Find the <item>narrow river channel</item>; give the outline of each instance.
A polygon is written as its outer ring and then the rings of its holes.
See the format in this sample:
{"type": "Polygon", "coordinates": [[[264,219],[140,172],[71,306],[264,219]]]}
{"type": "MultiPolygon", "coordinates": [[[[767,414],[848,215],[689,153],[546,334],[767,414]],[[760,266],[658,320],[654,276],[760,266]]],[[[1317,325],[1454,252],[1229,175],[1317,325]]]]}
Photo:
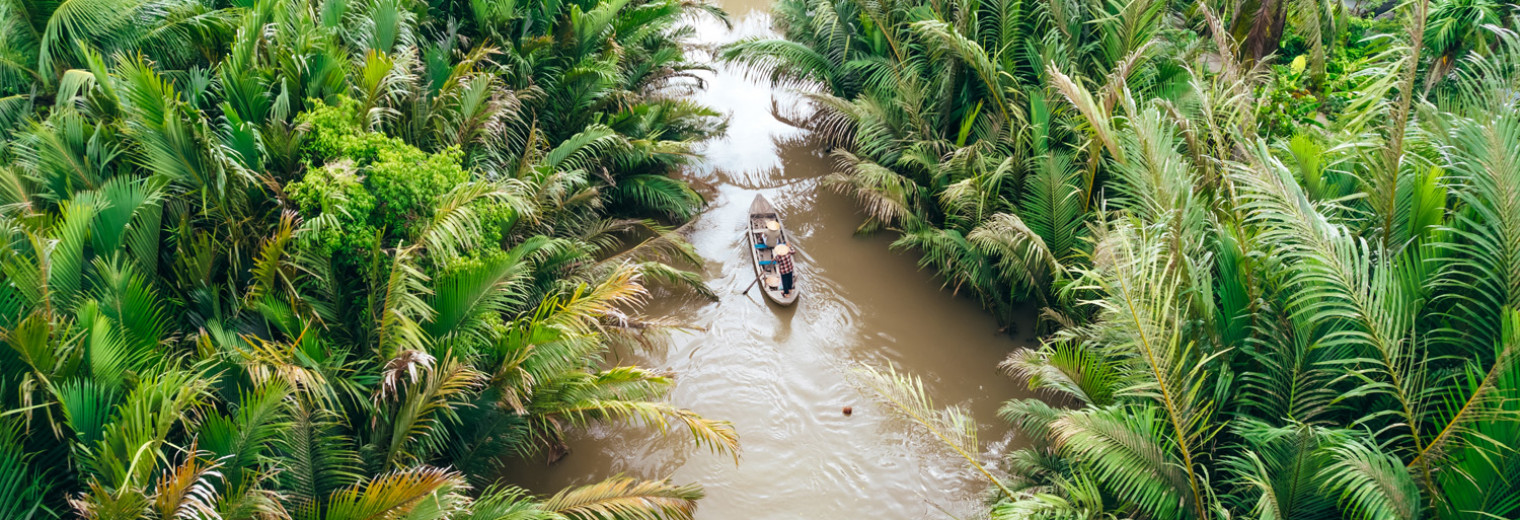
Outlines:
{"type": "MultiPolygon", "coordinates": [[[[1005,399],[1031,395],[1023,385],[1000,373],[996,366],[1010,351],[1032,342],[1030,326],[1022,323],[1017,339],[998,332],[996,322],[973,302],[941,289],[941,282],[916,267],[914,255],[888,252],[889,236],[857,237],[852,233],[861,220],[853,201],[818,186],[831,163],[801,132],[771,117],[772,98],[785,109],[798,103],[794,96],[719,65],[700,101],[731,115],[728,135],[705,146],[706,161],[691,173],[697,183],[712,187],[710,207],[689,227],[689,238],[706,261],[703,272],[722,300],[659,298],[643,311],[648,316],[666,316],[693,329],[675,333],[662,349],[623,360],[673,372],[678,383],[670,399],[705,416],[733,421],[744,446],[740,462],[693,447],[681,432],[666,439],[647,429],[609,424],[576,435],[569,456],[546,469],[533,460],[508,478],[540,494],[620,474],[703,484],[707,493],[696,516],[701,520],[874,519],[976,518],[985,498],[986,483],[906,421],[894,417],[848,381],[853,363],[892,364],[923,377],[929,392],[940,405],[963,404],[982,425],[983,445],[999,453],[1016,442],[995,413],[1005,399]],[[763,193],[779,207],[798,247],[801,299],[792,309],[767,305],[758,291],[737,295],[754,277],[741,243],[746,211],[755,193],[763,193]],[[843,406],[854,406],[851,417],[840,413],[843,406]]],[[[720,0],[734,19],[732,31],[712,20],[699,21],[697,39],[704,44],[718,44],[743,37],[771,35],[767,0],[720,0]]]]}

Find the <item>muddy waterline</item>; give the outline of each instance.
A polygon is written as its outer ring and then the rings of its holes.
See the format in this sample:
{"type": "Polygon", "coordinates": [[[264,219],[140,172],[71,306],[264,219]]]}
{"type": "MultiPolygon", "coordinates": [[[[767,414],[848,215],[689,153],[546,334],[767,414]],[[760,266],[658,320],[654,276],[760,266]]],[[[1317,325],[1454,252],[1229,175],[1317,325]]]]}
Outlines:
{"type": "MultiPolygon", "coordinates": [[[[800,131],[771,117],[772,98],[784,111],[798,103],[795,97],[720,66],[699,100],[731,115],[728,135],[705,146],[706,161],[693,172],[695,182],[714,188],[710,207],[690,226],[689,238],[706,261],[703,271],[721,301],[663,296],[650,304],[644,312],[690,325],[692,330],[677,332],[659,349],[618,360],[672,371],[678,381],[670,401],[706,416],[733,421],[744,445],[740,462],[693,447],[683,431],[664,438],[650,429],[613,425],[597,426],[574,437],[569,455],[552,466],[525,460],[507,479],[540,494],[621,474],[703,484],[707,494],[696,515],[701,520],[975,518],[981,515],[987,484],[908,422],[898,419],[849,382],[849,371],[856,362],[889,363],[923,377],[930,395],[941,405],[963,405],[983,425],[980,432],[990,457],[1018,443],[995,413],[1005,399],[1031,396],[1026,387],[999,372],[995,366],[1012,350],[1032,343],[1030,326],[1023,324],[1016,339],[999,333],[996,322],[973,302],[941,289],[941,282],[916,267],[914,255],[888,252],[889,236],[862,238],[852,235],[861,218],[853,201],[818,186],[831,163],[800,131]],[[799,252],[799,286],[804,293],[794,308],[779,308],[765,303],[758,291],[737,295],[754,278],[740,234],[751,198],[762,192],[781,210],[799,252]]],[[[698,41],[714,44],[769,34],[768,0],[720,0],[733,17],[733,30],[709,19],[698,23],[698,41]]]]}

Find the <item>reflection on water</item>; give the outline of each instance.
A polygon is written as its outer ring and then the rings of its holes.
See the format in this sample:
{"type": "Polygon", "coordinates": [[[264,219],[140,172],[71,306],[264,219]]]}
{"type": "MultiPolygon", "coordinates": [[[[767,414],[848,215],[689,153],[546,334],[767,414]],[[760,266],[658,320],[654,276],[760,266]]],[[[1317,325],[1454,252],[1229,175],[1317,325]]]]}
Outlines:
{"type": "MultiPolygon", "coordinates": [[[[853,202],[818,186],[829,170],[830,160],[808,143],[805,133],[776,121],[770,114],[773,93],[783,107],[797,103],[795,98],[721,67],[700,100],[732,115],[729,135],[706,146],[707,161],[692,176],[716,189],[710,208],[691,225],[689,238],[706,261],[704,271],[721,301],[667,298],[654,302],[644,313],[688,323],[694,329],[675,333],[664,348],[626,360],[675,372],[678,383],[670,399],[707,417],[733,420],[744,448],[740,462],[695,448],[680,434],[665,438],[643,428],[596,426],[571,442],[572,454],[550,468],[530,461],[508,478],[541,494],[619,474],[704,484],[708,495],[699,508],[700,519],[875,519],[974,518],[985,496],[985,483],[909,424],[894,417],[848,382],[848,371],[855,362],[892,363],[923,377],[930,393],[941,405],[962,404],[982,423],[983,441],[1000,450],[1015,442],[994,412],[1004,399],[1029,395],[1028,389],[998,372],[995,365],[1011,350],[1031,340],[998,334],[995,322],[974,303],[941,290],[939,281],[918,270],[912,256],[889,253],[887,236],[864,238],[852,236],[861,219],[853,202]],[[801,298],[793,308],[767,305],[758,291],[737,295],[754,277],[741,241],[747,208],[755,193],[764,193],[783,214],[797,247],[801,298]],[[842,415],[843,406],[854,406],[853,416],[842,415]]],[[[764,0],[732,0],[725,6],[736,18],[732,32],[717,23],[702,23],[698,32],[701,41],[718,43],[746,36],[769,34],[764,0]]]]}

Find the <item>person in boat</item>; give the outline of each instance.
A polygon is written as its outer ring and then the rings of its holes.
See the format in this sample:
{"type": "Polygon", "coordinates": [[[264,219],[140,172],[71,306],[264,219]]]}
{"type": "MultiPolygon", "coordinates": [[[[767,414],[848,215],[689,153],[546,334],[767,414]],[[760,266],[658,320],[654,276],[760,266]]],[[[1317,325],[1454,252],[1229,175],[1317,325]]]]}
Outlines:
{"type": "Polygon", "coordinates": [[[781,278],[781,287],[783,296],[788,296],[793,288],[794,266],[791,249],[788,244],[783,243],[776,246],[773,251],[774,256],[777,268],[781,278]]]}

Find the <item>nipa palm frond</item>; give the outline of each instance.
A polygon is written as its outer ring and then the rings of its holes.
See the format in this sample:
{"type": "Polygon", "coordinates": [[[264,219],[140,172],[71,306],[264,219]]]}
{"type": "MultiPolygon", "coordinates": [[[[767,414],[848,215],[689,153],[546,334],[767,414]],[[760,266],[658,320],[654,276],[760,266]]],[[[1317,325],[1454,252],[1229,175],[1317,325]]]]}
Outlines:
{"type": "Polygon", "coordinates": [[[366,520],[379,518],[404,516],[421,520],[444,519],[463,512],[464,499],[460,494],[466,486],[463,477],[456,472],[440,468],[421,466],[388,473],[341,491],[333,493],[327,504],[326,513],[319,518],[323,520],[366,520]]]}
{"type": "Polygon", "coordinates": [[[898,372],[895,366],[889,364],[885,371],[866,365],[858,365],[854,371],[859,381],[894,412],[922,427],[942,444],[964,459],[1007,497],[1015,496],[991,471],[980,455],[981,447],[977,438],[977,424],[963,411],[956,407],[940,409],[936,407],[924,388],[921,379],[915,376],[898,372]]]}
{"type": "Polygon", "coordinates": [[[616,477],[599,483],[566,489],[544,501],[542,507],[573,520],[598,520],[608,518],[622,518],[642,520],[658,518],[677,520],[690,520],[695,511],[696,501],[704,495],[699,486],[680,486],[658,481],[644,481],[623,477],[616,477]]]}

